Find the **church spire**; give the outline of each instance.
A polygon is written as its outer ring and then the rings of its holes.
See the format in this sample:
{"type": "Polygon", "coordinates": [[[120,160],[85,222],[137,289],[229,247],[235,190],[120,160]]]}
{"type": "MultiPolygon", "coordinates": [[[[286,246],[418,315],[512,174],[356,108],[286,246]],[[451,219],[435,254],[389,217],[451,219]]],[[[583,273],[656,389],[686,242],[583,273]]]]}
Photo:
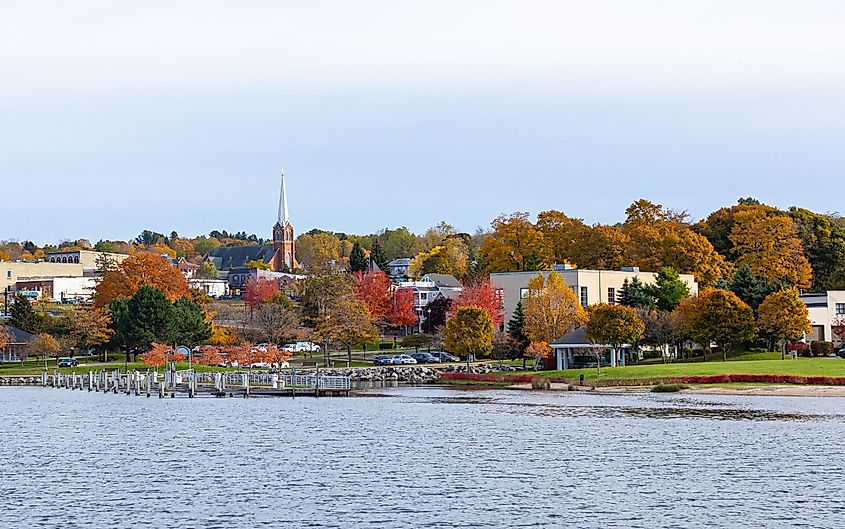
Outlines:
{"type": "Polygon", "coordinates": [[[289,223],[288,207],[287,202],[287,198],[285,184],[285,175],[284,170],[282,170],[281,177],[281,181],[280,198],[278,216],[278,223],[283,226],[289,223]]]}

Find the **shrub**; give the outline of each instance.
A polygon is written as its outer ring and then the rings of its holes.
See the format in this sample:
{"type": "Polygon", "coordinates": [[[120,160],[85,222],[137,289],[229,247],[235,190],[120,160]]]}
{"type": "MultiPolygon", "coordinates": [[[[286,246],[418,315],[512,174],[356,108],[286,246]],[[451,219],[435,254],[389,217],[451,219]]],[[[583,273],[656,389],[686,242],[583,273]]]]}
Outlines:
{"type": "Polygon", "coordinates": [[[800,356],[810,356],[810,347],[807,343],[799,341],[800,342],[792,342],[787,344],[787,349],[790,351],[794,351],[800,356]]]}
{"type": "Polygon", "coordinates": [[[382,342],[380,343],[379,344],[379,350],[385,350],[394,349],[394,343],[392,342],[382,342]]]}
{"type": "Polygon", "coordinates": [[[652,387],[651,392],[660,393],[678,392],[684,389],[688,389],[688,386],[681,384],[658,384],[652,387]]]}
{"type": "Polygon", "coordinates": [[[832,342],[824,341],[812,341],[810,345],[810,349],[815,356],[825,356],[833,352],[833,346],[832,342]]]}
{"type": "Polygon", "coordinates": [[[532,389],[539,389],[546,390],[550,389],[550,382],[548,378],[542,377],[535,377],[531,379],[532,389]]]}
{"type": "Polygon", "coordinates": [[[405,348],[415,348],[426,347],[432,344],[434,339],[431,335],[423,334],[414,334],[406,337],[402,340],[401,345],[405,348]]]}

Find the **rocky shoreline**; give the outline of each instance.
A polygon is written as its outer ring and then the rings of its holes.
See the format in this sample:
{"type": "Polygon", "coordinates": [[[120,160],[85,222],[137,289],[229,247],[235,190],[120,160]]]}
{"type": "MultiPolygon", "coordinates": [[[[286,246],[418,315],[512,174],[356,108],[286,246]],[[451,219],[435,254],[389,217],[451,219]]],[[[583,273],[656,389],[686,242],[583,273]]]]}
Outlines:
{"type": "MultiPolygon", "coordinates": [[[[463,365],[433,366],[429,365],[410,365],[406,366],[383,366],[364,368],[340,368],[320,369],[319,373],[331,376],[348,376],[354,382],[358,381],[365,382],[400,382],[412,384],[423,384],[436,383],[440,378],[440,373],[467,373],[467,367],[463,365]]],[[[508,365],[478,364],[471,366],[469,373],[475,374],[485,374],[493,372],[514,371],[522,371],[521,368],[508,365]]],[[[303,371],[297,369],[298,373],[303,371]]]]}
{"type": "Polygon", "coordinates": [[[0,386],[41,386],[42,380],[40,376],[23,375],[21,376],[4,376],[0,377],[0,386]]]}

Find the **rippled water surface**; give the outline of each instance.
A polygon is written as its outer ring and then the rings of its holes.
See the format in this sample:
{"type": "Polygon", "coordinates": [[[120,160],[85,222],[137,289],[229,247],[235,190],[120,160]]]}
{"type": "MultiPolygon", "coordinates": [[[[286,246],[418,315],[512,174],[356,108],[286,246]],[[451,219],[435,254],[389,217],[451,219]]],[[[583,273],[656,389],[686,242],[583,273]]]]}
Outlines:
{"type": "Polygon", "coordinates": [[[726,528],[845,527],[845,399],[668,395],[601,395],[563,392],[471,391],[434,388],[390,388],[353,398],[241,399],[155,399],[38,388],[0,388],[2,527],[469,527],[722,527],[726,528]]]}

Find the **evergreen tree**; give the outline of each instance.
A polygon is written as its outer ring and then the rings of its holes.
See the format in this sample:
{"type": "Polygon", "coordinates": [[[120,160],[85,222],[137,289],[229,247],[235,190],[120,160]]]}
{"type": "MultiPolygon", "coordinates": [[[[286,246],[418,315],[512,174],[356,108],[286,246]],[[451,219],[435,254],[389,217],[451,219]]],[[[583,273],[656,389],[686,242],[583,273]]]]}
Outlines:
{"type": "Polygon", "coordinates": [[[679,273],[673,268],[669,267],[664,267],[658,273],[654,284],[646,285],[642,287],[642,291],[652,300],[655,307],[659,310],[668,312],[673,310],[679,304],[681,300],[689,295],[689,289],[686,283],[680,279],[679,273]]]}
{"type": "Polygon", "coordinates": [[[171,329],[172,333],[170,337],[172,341],[180,345],[185,345],[191,347],[201,344],[211,338],[212,332],[211,325],[206,319],[201,306],[194,301],[186,297],[182,297],[173,304],[173,321],[171,325],[171,329]]]}
{"type": "Polygon", "coordinates": [[[530,341],[524,332],[524,312],[522,302],[521,300],[517,304],[512,317],[507,326],[507,330],[508,334],[512,339],[520,355],[524,355],[525,351],[529,345],[530,341]]]}
{"type": "Polygon", "coordinates": [[[654,300],[646,290],[646,286],[639,280],[637,276],[634,276],[629,283],[623,283],[622,294],[620,297],[619,304],[636,308],[641,307],[654,307],[655,303],[654,300]]]}
{"type": "Polygon", "coordinates": [[[617,294],[616,301],[618,304],[626,306],[632,306],[630,294],[630,285],[627,278],[623,280],[623,284],[617,294]]]}
{"type": "Polygon", "coordinates": [[[40,331],[41,323],[30,302],[19,294],[15,299],[10,310],[10,325],[17,328],[32,334],[38,334],[40,331]]]}
{"type": "Polygon", "coordinates": [[[525,271],[537,271],[542,270],[543,266],[543,261],[539,254],[533,250],[526,260],[524,267],[525,271]]]}
{"type": "Polygon", "coordinates": [[[126,349],[128,355],[129,351],[147,347],[152,342],[168,343],[174,332],[174,308],[161,291],[152,287],[144,285],[131,299],[118,298],[112,301],[109,306],[115,332],[114,339],[116,344],[126,349]]]}
{"type": "Polygon", "coordinates": [[[354,244],[349,257],[350,267],[350,273],[361,272],[366,272],[369,268],[367,259],[358,241],[357,240],[354,244]]]}
{"type": "Polygon", "coordinates": [[[370,255],[370,260],[382,271],[386,271],[388,267],[388,262],[383,249],[378,239],[376,239],[373,244],[370,255]]]}
{"type": "Polygon", "coordinates": [[[756,311],[766,297],[773,289],[768,288],[763,280],[757,278],[748,264],[743,263],[737,268],[730,285],[729,290],[737,295],[743,301],[750,306],[756,311]]]}

